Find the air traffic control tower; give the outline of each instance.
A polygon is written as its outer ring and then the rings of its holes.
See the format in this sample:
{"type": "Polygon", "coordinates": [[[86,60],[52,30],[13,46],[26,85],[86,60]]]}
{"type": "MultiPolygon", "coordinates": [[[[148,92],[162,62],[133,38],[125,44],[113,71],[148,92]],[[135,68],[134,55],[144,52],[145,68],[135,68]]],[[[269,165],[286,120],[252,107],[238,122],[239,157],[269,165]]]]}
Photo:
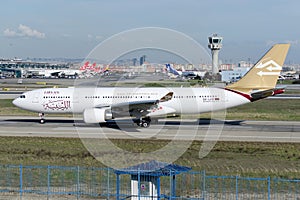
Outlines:
{"type": "Polygon", "coordinates": [[[218,72],[218,60],[219,60],[218,56],[219,52],[222,47],[222,40],[224,39],[216,34],[213,34],[212,36],[208,38],[209,40],[208,48],[212,49],[211,50],[212,56],[212,74],[217,74],[218,72]]]}

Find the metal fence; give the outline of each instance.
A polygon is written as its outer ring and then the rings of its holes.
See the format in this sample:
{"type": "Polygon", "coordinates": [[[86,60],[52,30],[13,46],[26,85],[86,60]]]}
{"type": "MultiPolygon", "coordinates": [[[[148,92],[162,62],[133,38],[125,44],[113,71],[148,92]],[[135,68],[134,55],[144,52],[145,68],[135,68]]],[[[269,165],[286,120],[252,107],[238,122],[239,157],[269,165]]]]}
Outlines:
{"type": "Polygon", "coordinates": [[[176,176],[176,187],[174,184],[174,176],[162,176],[159,180],[159,185],[152,185],[161,192],[149,196],[148,189],[153,190],[147,185],[151,177],[146,175],[142,175],[136,179],[138,195],[134,195],[132,177],[131,175],[116,175],[113,169],[107,168],[64,167],[58,166],[33,166],[11,165],[2,165],[0,168],[0,193],[1,199],[12,199],[12,197],[22,199],[107,199],[166,199],[229,199],[300,199],[300,180],[294,180],[263,178],[254,178],[234,176],[212,176],[206,175],[204,171],[196,172],[186,172],[176,176]]]}

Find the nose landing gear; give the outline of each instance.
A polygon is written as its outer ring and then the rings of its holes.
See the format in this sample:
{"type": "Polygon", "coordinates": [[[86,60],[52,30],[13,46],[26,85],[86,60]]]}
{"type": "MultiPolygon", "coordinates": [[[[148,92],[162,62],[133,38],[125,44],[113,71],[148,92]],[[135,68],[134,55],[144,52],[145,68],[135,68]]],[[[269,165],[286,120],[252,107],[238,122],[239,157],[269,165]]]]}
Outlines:
{"type": "Polygon", "coordinates": [[[44,114],[45,113],[39,113],[40,120],[40,124],[44,124],[45,123],[44,114]]]}

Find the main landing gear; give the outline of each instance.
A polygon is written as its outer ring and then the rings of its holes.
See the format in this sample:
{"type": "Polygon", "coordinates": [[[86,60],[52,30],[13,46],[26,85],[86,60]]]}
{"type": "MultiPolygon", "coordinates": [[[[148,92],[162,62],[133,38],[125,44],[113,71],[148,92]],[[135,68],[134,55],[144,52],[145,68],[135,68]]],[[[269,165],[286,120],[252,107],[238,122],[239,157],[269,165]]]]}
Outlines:
{"type": "Polygon", "coordinates": [[[44,114],[45,113],[39,113],[40,120],[40,124],[44,124],[45,123],[44,114]]]}
{"type": "Polygon", "coordinates": [[[139,119],[137,123],[137,125],[144,128],[148,128],[150,125],[151,120],[150,117],[145,117],[140,119],[139,119]]]}

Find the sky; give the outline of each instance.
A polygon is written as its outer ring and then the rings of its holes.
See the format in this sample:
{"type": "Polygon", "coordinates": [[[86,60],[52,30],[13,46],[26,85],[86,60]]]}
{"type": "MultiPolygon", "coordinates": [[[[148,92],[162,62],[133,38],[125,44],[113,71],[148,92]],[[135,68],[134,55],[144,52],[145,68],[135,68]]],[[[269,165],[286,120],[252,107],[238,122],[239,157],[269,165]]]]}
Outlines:
{"type": "Polygon", "coordinates": [[[287,64],[300,63],[300,28],[299,24],[300,14],[300,0],[294,0],[226,0],[222,1],[194,0],[177,1],[173,0],[91,0],[5,0],[1,2],[0,23],[0,58],[35,58],[39,57],[44,58],[84,58],[100,43],[114,35],[127,30],[146,27],[158,27],[170,29],[183,33],[194,39],[208,51],[208,36],[217,33],[223,37],[223,46],[219,55],[223,63],[236,62],[242,60],[256,62],[274,43],[291,43],[290,51],[286,60],[287,64]]]}

